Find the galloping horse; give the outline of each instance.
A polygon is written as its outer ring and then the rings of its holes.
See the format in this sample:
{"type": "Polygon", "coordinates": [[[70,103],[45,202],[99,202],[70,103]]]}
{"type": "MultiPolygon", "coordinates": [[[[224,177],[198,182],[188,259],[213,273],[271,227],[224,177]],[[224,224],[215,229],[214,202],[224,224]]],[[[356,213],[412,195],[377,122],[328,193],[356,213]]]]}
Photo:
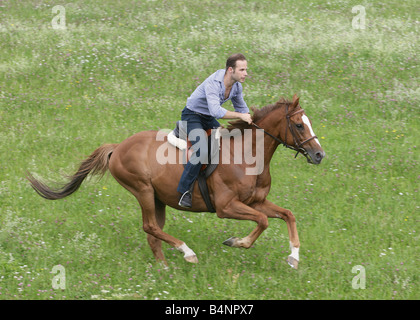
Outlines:
{"type": "MultiPolygon", "coordinates": [[[[210,198],[219,218],[225,218],[256,221],[257,226],[249,235],[243,238],[232,237],[224,242],[227,246],[249,248],[268,226],[268,218],[281,218],[287,223],[291,252],[287,259],[288,263],[294,268],[298,267],[300,245],[294,216],[291,211],[282,208],[266,200],[271,184],[269,165],[273,155],[279,144],[283,145],[303,154],[311,164],[319,164],[325,155],[323,150],[312,129],[310,121],[299,104],[299,99],[295,94],[292,102],[281,98],[277,103],[258,109],[253,108],[253,124],[248,124],[239,120],[231,122],[227,129],[252,130],[253,135],[243,135],[243,149],[250,145],[256,154],[256,130],[263,130],[264,153],[254,155],[260,158],[263,168],[260,174],[245,174],[245,170],[252,164],[242,163],[221,163],[207,180],[210,198]]],[[[103,174],[109,169],[112,175],[120,184],[134,195],[141,206],[144,230],[147,234],[147,239],[156,259],[167,265],[161,246],[162,240],[182,252],[186,261],[194,263],[198,262],[196,255],[184,242],[164,232],[165,214],[166,205],[179,210],[186,210],[178,206],[179,194],[176,190],[183,170],[182,164],[161,164],[156,158],[157,148],[169,142],[157,140],[157,131],[144,131],[131,136],[119,144],[105,144],[94,151],[87,159],[82,162],[78,170],[62,188],[53,190],[29,174],[27,178],[39,195],[49,200],[61,199],[75,192],[88,175],[103,174]]],[[[196,186],[193,193],[193,207],[187,210],[198,212],[208,211],[205,203],[196,186]]],[[[230,148],[230,155],[233,160],[235,148],[230,148]]],[[[168,144],[167,148],[176,148],[168,144]]]]}

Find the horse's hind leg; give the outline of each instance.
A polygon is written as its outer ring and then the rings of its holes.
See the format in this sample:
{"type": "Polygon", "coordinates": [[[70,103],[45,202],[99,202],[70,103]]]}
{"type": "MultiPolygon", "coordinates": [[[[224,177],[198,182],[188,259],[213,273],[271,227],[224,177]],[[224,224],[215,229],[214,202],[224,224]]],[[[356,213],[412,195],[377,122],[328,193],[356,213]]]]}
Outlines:
{"type": "MultiPolygon", "coordinates": [[[[147,239],[153,253],[155,257],[158,262],[162,262],[167,266],[168,266],[162,250],[162,241],[159,239],[150,234],[147,234],[147,239]]],[[[155,215],[158,226],[163,230],[163,229],[165,222],[165,214],[166,216],[165,208],[166,206],[162,202],[155,198],[155,215]]]]}
{"type": "MultiPolygon", "coordinates": [[[[158,223],[157,212],[162,204],[158,204],[155,200],[154,191],[152,187],[146,187],[135,193],[135,195],[142,209],[143,225],[143,229],[147,234],[152,236],[158,240],[164,241],[178,250],[184,253],[184,259],[189,262],[196,263],[198,262],[196,255],[185,243],[164,232],[158,223]]],[[[151,238],[149,236],[147,240],[152,239],[152,244],[151,243],[152,251],[155,252],[162,253],[161,249],[161,245],[151,238]],[[157,247],[153,246],[152,245],[157,245],[157,247]]],[[[155,254],[155,258],[160,256],[155,254]]]]}

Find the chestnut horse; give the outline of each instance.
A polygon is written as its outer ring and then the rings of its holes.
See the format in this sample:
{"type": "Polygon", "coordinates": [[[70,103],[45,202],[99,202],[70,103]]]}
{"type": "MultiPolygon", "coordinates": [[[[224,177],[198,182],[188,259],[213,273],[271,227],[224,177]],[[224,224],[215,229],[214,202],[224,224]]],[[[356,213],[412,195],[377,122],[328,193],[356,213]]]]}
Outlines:
{"type": "MultiPolygon", "coordinates": [[[[207,180],[210,198],[218,217],[254,221],[258,225],[249,235],[243,238],[232,237],[224,242],[227,246],[249,248],[268,226],[268,218],[281,218],[287,223],[291,252],[287,259],[288,263],[294,268],[298,267],[300,245],[294,216],[291,211],[282,208],[266,199],[271,185],[271,178],[269,168],[270,161],[279,144],[283,145],[303,154],[311,164],[319,164],[325,155],[312,129],[310,121],[299,104],[299,99],[295,94],[292,101],[281,99],[276,103],[257,110],[253,108],[253,123],[250,125],[240,120],[230,123],[229,130],[236,128],[253,130],[250,136],[243,135],[243,148],[252,144],[252,151],[256,154],[256,131],[262,129],[266,135],[262,134],[263,138],[264,152],[257,154],[264,166],[259,175],[245,174],[245,170],[253,165],[245,163],[221,163],[207,180]]],[[[179,210],[186,210],[178,206],[180,194],[176,191],[183,169],[183,164],[160,164],[156,157],[158,147],[169,142],[157,139],[157,131],[146,131],[135,134],[119,144],[105,144],[94,151],[87,159],[82,162],[78,170],[62,188],[53,190],[29,174],[27,178],[39,195],[49,200],[61,199],[75,192],[89,174],[104,174],[108,169],[118,182],[135,196],[141,206],[144,230],[147,234],[147,239],[156,259],[167,265],[161,246],[162,240],[182,252],[186,261],[194,263],[198,262],[196,255],[184,242],[164,232],[165,214],[166,205],[179,210]]],[[[187,210],[198,212],[209,211],[197,187],[195,187],[193,194],[193,207],[187,210]]],[[[233,160],[233,148],[230,148],[230,156],[233,160]]],[[[176,148],[168,145],[167,148],[176,148]]]]}

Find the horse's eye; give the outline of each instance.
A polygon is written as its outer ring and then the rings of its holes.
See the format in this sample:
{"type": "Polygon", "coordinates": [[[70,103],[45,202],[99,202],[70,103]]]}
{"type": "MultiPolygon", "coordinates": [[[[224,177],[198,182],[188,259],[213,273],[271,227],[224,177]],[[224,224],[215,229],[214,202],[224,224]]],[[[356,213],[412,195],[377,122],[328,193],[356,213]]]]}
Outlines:
{"type": "Polygon", "coordinates": [[[296,124],[296,127],[299,129],[303,129],[304,128],[303,124],[296,124]]]}

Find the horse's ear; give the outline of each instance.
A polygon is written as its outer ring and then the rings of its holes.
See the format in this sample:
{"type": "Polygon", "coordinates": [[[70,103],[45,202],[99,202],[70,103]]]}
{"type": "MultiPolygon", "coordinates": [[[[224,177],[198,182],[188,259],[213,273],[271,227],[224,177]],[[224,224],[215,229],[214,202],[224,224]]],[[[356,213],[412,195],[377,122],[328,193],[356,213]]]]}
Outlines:
{"type": "Polygon", "coordinates": [[[292,106],[293,108],[297,106],[299,103],[299,96],[298,98],[297,94],[294,94],[292,102],[292,106]]]}

